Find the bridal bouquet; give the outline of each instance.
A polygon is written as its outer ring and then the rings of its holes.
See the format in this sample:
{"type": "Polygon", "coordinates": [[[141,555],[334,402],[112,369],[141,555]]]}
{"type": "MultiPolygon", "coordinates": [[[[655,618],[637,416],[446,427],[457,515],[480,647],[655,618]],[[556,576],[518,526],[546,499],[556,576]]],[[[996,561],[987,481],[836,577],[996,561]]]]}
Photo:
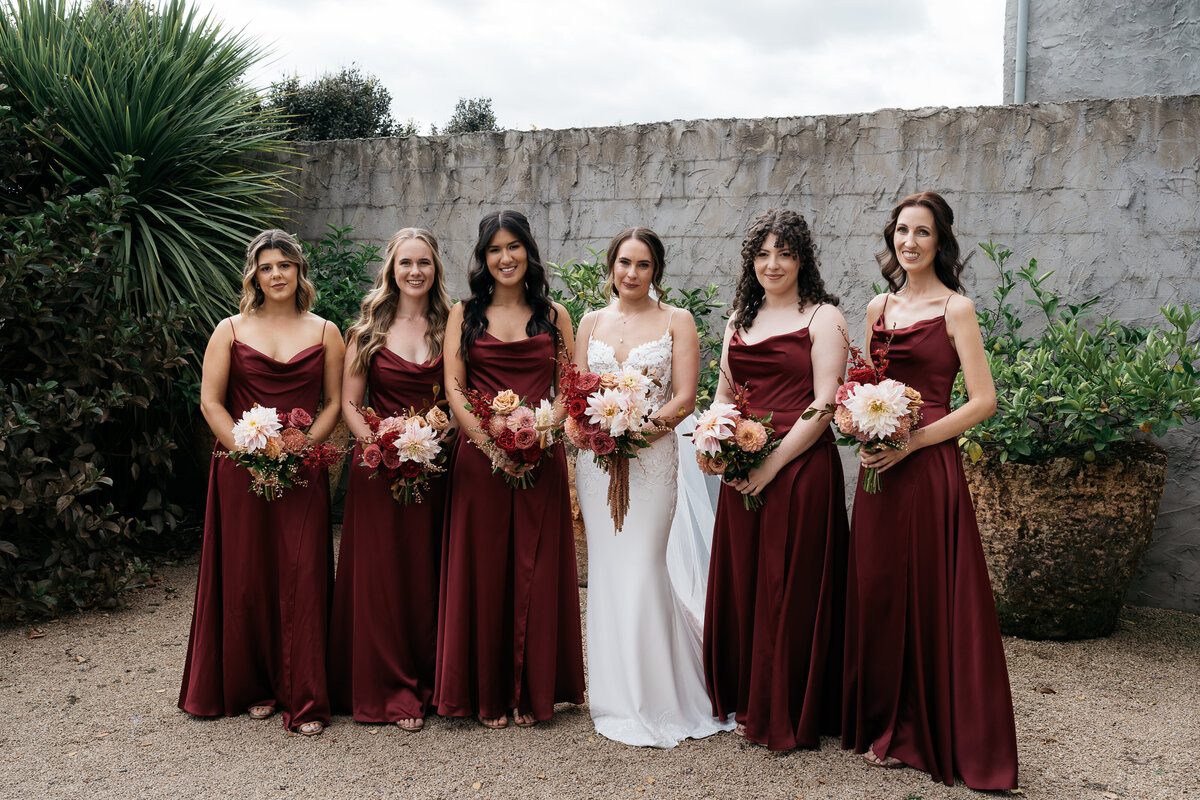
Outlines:
{"type": "MultiPolygon", "coordinates": [[[[854,447],[856,454],[863,446],[876,451],[885,447],[902,450],[906,449],[912,432],[920,421],[921,395],[917,390],[901,382],[884,377],[888,363],[886,346],[874,353],[874,363],[867,360],[861,349],[851,345],[848,379],[839,386],[833,406],[822,409],[811,409],[801,416],[806,419],[818,413],[831,413],[839,431],[838,444],[854,447]]],[[[863,491],[874,494],[881,490],[881,481],[877,468],[866,468],[863,478],[863,491]]]]}
{"type": "MultiPolygon", "coordinates": [[[[772,436],[771,413],[764,418],[753,415],[748,406],[749,384],[743,384],[734,395],[734,403],[715,403],[699,417],[696,428],[691,435],[697,451],[697,463],[702,472],[729,480],[744,480],[751,470],[761,465],[781,442],[772,436]]],[[[753,496],[742,494],[744,509],[759,510],[765,502],[761,495],[753,496]]]]}
{"type": "Polygon", "coordinates": [[[494,395],[473,389],[463,389],[467,402],[466,407],[480,422],[478,430],[488,438],[480,448],[492,461],[493,473],[502,472],[507,483],[514,488],[527,488],[533,485],[532,469],[515,478],[503,469],[505,464],[526,464],[537,466],[545,451],[554,443],[557,426],[551,401],[543,399],[535,410],[513,391],[506,389],[494,395]]]}
{"type": "Polygon", "coordinates": [[[356,407],[370,431],[370,435],[363,443],[360,465],[377,471],[369,477],[388,480],[392,497],[403,505],[423,502],[423,492],[428,492],[430,479],[435,475],[444,473],[449,450],[442,445],[451,432],[449,419],[444,411],[434,406],[421,415],[411,408],[408,413],[380,418],[371,408],[356,407]]]}
{"type": "Polygon", "coordinates": [[[284,414],[273,408],[256,405],[244,412],[233,428],[235,449],[225,452],[224,456],[249,469],[252,477],[250,489],[257,495],[270,501],[278,498],[285,489],[298,485],[305,486],[308,482],[298,477],[300,467],[327,468],[343,457],[344,451],[330,443],[314,444],[309,440],[306,430],[313,422],[311,415],[303,409],[295,408],[284,414]]]}
{"type": "Polygon", "coordinates": [[[641,429],[651,418],[650,398],[653,380],[638,369],[626,368],[618,373],[580,372],[572,362],[560,362],[561,384],[567,411],[563,429],[567,439],[579,449],[591,451],[597,464],[610,476],[608,499],[615,532],[620,531],[630,503],[629,486],[629,460],[637,456],[639,449],[649,446],[641,429]]]}

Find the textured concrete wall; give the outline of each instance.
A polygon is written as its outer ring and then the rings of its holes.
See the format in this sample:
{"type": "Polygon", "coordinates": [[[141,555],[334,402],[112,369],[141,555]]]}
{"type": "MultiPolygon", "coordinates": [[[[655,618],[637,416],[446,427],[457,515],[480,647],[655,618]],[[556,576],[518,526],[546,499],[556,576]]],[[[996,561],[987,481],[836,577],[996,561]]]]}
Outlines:
{"type": "MultiPolygon", "coordinates": [[[[942,190],[956,210],[958,235],[966,251],[988,238],[1010,245],[1020,260],[1035,256],[1043,267],[1057,269],[1053,285],[1072,299],[1102,294],[1101,312],[1142,323],[1154,322],[1165,302],[1200,304],[1200,96],[962,109],[889,110],[854,116],[677,122],[625,127],[312,143],[302,147],[294,226],[305,238],[318,239],[326,222],[354,225],[356,236],[382,244],[398,227],[422,224],[443,240],[454,295],[463,293],[465,268],[481,215],[494,209],[517,208],[529,214],[546,261],[586,257],[586,247],[602,248],[619,229],[634,224],[653,226],[668,244],[668,283],[686,287],[716,281],[730,298],[742,233],[755,213],[782,204],[804,213],[813,225],[828,286],[839,295],[856,339],[862,340],[863,309],[879,276],[873,259],[888,212],[897,199],[920,188],[942,190]]],[[[1157,536],[1131,597],[1133,602],[1200,611],[1200,431],[1200,427],[1168,437],[1171,465],[1157,536]]],[[[977,252],[965,275],[968,294],[986,304],[995,281],[989,263],[977,252]]]]}
{"type": "MultiPolygon", "coordinates": [[[[1033,102],[1096,98],[1191,94],[1200,92],[1200,3],[1193,0],[1145,0],[1131,3],[1090,0],[1029,0],[1027,55],[1026,102],[1033,102]]],[[[1004,101],[1013,102],[1017,0],[1007,0],[1004,59],[1004,101]]]]}

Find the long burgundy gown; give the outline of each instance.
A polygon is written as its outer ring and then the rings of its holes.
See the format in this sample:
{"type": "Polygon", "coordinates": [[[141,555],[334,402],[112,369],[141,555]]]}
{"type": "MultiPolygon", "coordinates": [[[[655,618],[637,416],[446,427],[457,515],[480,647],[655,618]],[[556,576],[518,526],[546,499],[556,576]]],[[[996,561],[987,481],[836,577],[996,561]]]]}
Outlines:
{"type": "MultiPolygon", "coordinates": [[[[1017,787],[1017,760],[1014,718],[1004,652],[977,525],[956,442],[952,439],[914,452],[881,475],[882,490],[876,495],[857,490],[853,514],[848,582],[843,746],[861,753],[873,745],[878,758],[894,757],[951,786],[957,774],[971,788],[985,791],[1017,787]]],[[[889,328],[882,312],[873,329],[873,341],[892,335],[886,376],[915,387],[923,395],[922,426],[948,415],[952,385],[961,366],[942,317],[926,319],[904,328],[889,328]]]]}
{"type": "MultiPolygon", "coordinates": [[[[761,494],[765,503],[759,511],[746,511],[741,494],[725,484],[721,487],[714,533],[706,604],[703,648],[706,679],[714,715],[724,720],[732,713],[746,728],[746,737],[776,750],[819,746],[820,735],[838,733],[841,689],[847,528],[843,472],[832,433],[827,429],[813,445],[783,468],[761,494]]],[[[814,400],[809,332],[806,328],[747,345],[736,332],[727,352],[731,379],[737,386],[749,382],[751,412],[762,417],[770,412],[777,437],[785,435],[814,400]]]]}
{"type": "MultiPolygon", "coordinates": [[[[565,457],[561,444],[552,445],[534,471],[535,485],[525,489],[511,489],[500,474],[493,475],[490,459],[462,435],[453,455],[450,496],[444,541],[435,702],[439,715],[501,717],[514,708],[541,721],[551,718],[555,702],[582,703],[584,694],[582,645],[575,556],[565,457]]],[[[550,395],[555,373],[556,344],[548,332],[514,342],[504,342],[486,333],[469,347],[467,369],[467,387],[493,393],[509,388],[534,404],[550,395]]]]}
{"type": "MultiPolygon", "coordinates": [[[[422,502],[404,506],[392,497],[388,479],[370,477],[375,470],[362,466],[360,446],[354,448],[346,498],[330,627],[329,678],[331,703],[337,712],[351,712],[356,721],[378,723],[426,717],[433,693],[437,627],[439,566],[446,487],[445,474],[433,478],[422,502]]],[[[371,357],[367,378],[369,405],[382,416],[429,408],[443,379],[442,356],[427,364],[414,364],[383,347],[371,357]]]]}
{"type": "MultiPolygon", "coordinates": [[[[333,563],[327,471],[301,467],[300,477],[309,484],[288,489],[271,502],[251,493],[249,470],[220,455],[225,449],[217,442],[212,458],[198,586],[178,707],[199,716],[238,715],[252,706],[272,706],[281,710],[284,726],[290,729],[312,721],[329,723],[329,706],[326,685],[326,638],[333,563]]],[[[235,420],[256,403],[284,411],[299,407],[315,416],[323,389],[324,347],[320,343],[302,351],[286,363],[278,361],[235,339],[232,344],[226,407],[235,420]]]]}

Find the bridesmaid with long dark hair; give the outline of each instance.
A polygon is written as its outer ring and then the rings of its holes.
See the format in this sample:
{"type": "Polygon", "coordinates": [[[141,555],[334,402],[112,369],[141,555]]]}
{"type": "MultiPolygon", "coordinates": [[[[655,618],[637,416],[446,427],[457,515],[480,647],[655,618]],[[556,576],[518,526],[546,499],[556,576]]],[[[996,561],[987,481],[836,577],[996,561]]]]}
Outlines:
{"type": "Polygon", "coordinates": [[[328,437],[337,422],[344,347],[337,328],[307,311],[316,298],[306,261],[295,238],[280,230],[269,230],[257,235],[246,251],[240,313],[219,323],[207,345],[202,372],[201,409],[217,440],[212,457],[199,578],[179,707],[200,716],[248,714],[262,720],[280,709],[285,727],[307,735],[319,734],[329,720],[325,664],[329,598],[333,576],[328,479],[325,469],[302,468],[300,476],[308,485],[289,488],[271,502],[250,492],[250,471],[220,454],[234,447],[233,422],[256,403],[285,412],[300,407],[314,417],[309,436],[318,443],[328,437]]]}
{"type": "MultiPolygon", "coordinates": [[[[329,664],[330,694],[335,711],[350,711],[357,722],[394,724],[410,733],[421,730],[432,699],[436,645],[439,568],[446,484],[445,475],[435,476],[421,502],[402,506],[392,496],[389,482],[361,464],[361,443],[352,454],[331,620],[329,664]]],[[[358,408],[365,403],[381,416],[401,414],[411,408],[420,414],[439,403],[444,407],[442,349],[449,304],[437,241],[428,230],[406,227],[393,236],[372,290],[364,298],[359,318],[347,333],[348,345],[341,394],[342,413],[351,431],[360,442],[371,435],[358,408]]]]}
{"type": "Polygon", "coordinates": [[[961,295],[962,258],[953,231],[953,211],[939,194],[927,191],[908,196],[896,205],[884,230],[885,249],[877,256],[890,291],[873,299],[867,309],[867,352],[887,348],[887,376],[912,386],[922,394],[921,419],[906,449],[861,450],[861,465],[879,470],[883,489],[876,495],[858,489],[853,510],[848,587],[843,747],[853,748],[875,767],[912,766],[949,785],[957,774],[973,790],[1013,789],[1017,784],[1017,758],[1013,710],[1003,647],[976,521],[957,445],[960,434],[995,413],[995,391],[972,301],[961,295]],[[969,401],[951,411],[951,390],[961,368],[969,401]]]}
{"type": "Polygon", "coordinates": [[[846,363],[847,347],[844,319],[821,277],[809,226],[801,215],[786,209],[773,209],[754,219],[742,245],[742,269],[725,338],[716,400],[730,403],[738,387],[748,383],[750,410],[761,417],[771,413],[779,446],[744,480],[727,482],[721,489],[714,531],[704,629],[705,675],[715,717],[736,716],[738,734],[774,750],[819,747],[820,735],[838,732],[847,529],[842,468],[827,417],[800,418],[806,410],[832,403],[846,363]],[[764,504],[756,511],[744,508],[743,495],[762,497],[764,504]]]}
{"type": "Polygon", "coordinates": [[[475,418],[466,408],[465,388],[495,393],[508,388],[534,404],[555,394],[558,355],[573,353],[573,335],[569,313],[549,297],[545,270],[525,215],[513,210],[491,213],[482,219],[469,276],[470,297],[451,308],[444,347],[445,383],[461,432],[453,457],[450,500],[444,541],[435,704],[443,716],[477,716],[487,728],[505,728],[510,710],[515,724],[523,727],[551,718],[555,702],[582,703],[584,691],[581,634],[574,547],[565,458],[560,442],[549,448],[533,471],[534,486],[512,489],[498,470],[514,477],[530,472],[530,464],[517,465],[499,455],[493,462],[477,445],[485,441],[475,418]]]}

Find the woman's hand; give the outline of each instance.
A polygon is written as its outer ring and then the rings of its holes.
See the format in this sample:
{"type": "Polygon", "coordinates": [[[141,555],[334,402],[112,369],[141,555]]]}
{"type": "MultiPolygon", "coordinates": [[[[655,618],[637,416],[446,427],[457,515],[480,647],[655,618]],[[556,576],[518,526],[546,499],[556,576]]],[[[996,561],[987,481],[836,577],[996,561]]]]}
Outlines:
{"type": "Polygon", "coordinates": [[[901,449],[885,446],[881,446],[876,449],[871,449],[864,446],[859,452],[860,462],[865,468],[872,468],[882,473],[900,462],[915,450],[920,449],[923,445],[923,431],[919,429],[912,433],[906,448],[901,449]]]}
{"type": "Polygon", "coordinates": [[[751,470],[745,479],[728,482],[731,486],[744,495],[751,496],[757,496],[772,482],[787,462],[780,455],[778,448],[770,454],[760,466],[751,470]]]}

